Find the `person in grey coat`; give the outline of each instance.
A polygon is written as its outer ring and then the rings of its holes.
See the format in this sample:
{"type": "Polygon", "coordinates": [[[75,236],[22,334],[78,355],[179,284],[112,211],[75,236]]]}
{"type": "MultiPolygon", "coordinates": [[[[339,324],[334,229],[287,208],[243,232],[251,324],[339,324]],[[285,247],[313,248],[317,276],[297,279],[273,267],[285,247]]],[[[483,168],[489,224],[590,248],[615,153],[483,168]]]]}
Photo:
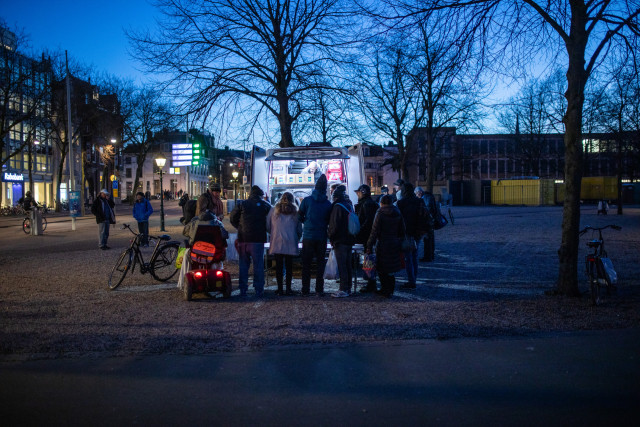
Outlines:
{"type": "Polygon", "coordinates": [[[278,290],[276,291],[276,295],[294,295],[291,285],[292,283],[293,257],[298,255],[298,243],[302,235],[302,225],[299,221],[293,195],[289,192],[285,192],[267,217],[267,230],[270,234],[270,243],[269,254],[274,255],[276,263],[276,277],[278,290]],[[286,291],[283,293],[283,265],[286,272],[286,291]]]}
{"type": "Polygon", "coordinates": [[[404,221],[399,209],[392,204],[394,199],[389,195],[383,195],[380,200],[380,206],[375,217],[372,228],[371,233],[366,245],[365,253],[372,253],[375,246],[376,260],[376,270],[381,283],[381,289],[375,292],[384,297],[390,298],[393,295],[395,287],[395,278],[392,274],[403,269],[401,257],[402,249],[402,242],[405,236],[405,228],[404,221]]]}

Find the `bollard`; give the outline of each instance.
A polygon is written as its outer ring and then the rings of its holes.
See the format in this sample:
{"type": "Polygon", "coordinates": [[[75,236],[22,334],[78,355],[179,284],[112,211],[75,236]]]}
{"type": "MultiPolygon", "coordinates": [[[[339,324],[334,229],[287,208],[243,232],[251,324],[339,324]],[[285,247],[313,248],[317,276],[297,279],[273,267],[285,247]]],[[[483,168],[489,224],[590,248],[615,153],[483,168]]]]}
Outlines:
{"type": "Polygon", "coordinates": [[[42,234],[42,217],[40,211],[37,209],[31,209],[30,215],[31,223],[31,235],[37,236],[42,234]]]}

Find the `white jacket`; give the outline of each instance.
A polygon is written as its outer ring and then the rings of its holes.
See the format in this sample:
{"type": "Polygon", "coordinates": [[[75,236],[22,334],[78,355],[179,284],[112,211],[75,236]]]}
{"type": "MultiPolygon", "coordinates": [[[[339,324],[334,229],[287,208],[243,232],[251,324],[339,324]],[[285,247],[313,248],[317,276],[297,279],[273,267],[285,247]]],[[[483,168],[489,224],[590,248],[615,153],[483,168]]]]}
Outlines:
{"type": "Polygon", "coordinates": [[[269,254],[298,255],[298,243],[302,235],[302,225],[298,220],[297,212],[289,215],[281,214],[276,213],[277,209],[273,208],[267,217],[267,230],[270,234],[270,245],[269,254]]]}

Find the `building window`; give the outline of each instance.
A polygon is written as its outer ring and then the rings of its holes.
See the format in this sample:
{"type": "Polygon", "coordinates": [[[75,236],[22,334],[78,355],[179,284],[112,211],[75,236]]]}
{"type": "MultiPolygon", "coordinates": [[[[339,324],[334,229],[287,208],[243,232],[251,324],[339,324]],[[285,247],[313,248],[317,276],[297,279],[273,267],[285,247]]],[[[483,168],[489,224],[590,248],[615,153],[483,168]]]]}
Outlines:
{"type": "Polygon", "coordinates": [[[125,177],[128,178],[132,178],[132,169],[130,168],[126,168],[125,173],[126,171],[126,173],[125,177]]]}

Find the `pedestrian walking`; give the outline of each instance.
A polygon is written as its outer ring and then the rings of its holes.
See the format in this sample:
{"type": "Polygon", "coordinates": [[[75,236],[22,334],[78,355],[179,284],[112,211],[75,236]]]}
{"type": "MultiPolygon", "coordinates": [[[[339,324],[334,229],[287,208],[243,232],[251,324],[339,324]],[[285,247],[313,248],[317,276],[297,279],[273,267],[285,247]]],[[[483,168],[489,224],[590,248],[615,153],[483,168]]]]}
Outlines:
{"type": "Polygon", "coordinates": [[[106,189],[102,189],[98,196],[92,205],[91,210],[92,214],[96,216],[96,221],[99,226],[99,248],[103,250],[107,250],[111,248],[107,245],[109,234],[109,229],[111,224],[115,224],[115,205],[109,193],[106,189]]]}
{"type": "Polygon", "coordinates": [[[325,255],[327,248],[327,234],[328,226],[332,205],[327,196],[327,180],[325,175],[321,175],[316,182],[315,187],[310,196],[305,197],[301,203],[298,213],[299,222],[303,224],[302,245],[302,287],[301,291],[303,296],[310,296],[311,265],[315,257],[316,263],[316,274],[315,291],[317,296],[324,296],[324,274],[326,262],[325,255]]]}
{"type": "MultiPolygon", "coordinates": [[[[369,239],[375,216],[379,206],[371,197],[371,191],[369,185],[363,184],[355,191],[358,198],[358,202],[355,206],[355,211],[358,217],[360,224],[360,230],[356,238],[356,243],[366,246],[368,239],[369,239]]],[[[376,289],[376,280],[375,279],[368,279],[366,285],[360,289],[360,293],[374,292],[376,289]]]]}
{"type": "Polygon", "coordinates": [[[270,246],[269,253],[275,257],[276,267],[276,274],[277,288],[276,295],[295,295],[291,287],[292,281],[293,257],[298,255],[298,243],[302,235],[302,225],[299,221],[293,194],[289,192],[285,192],[271,211],[267,218],[267,230],[270,234],[270,246]],[[283,266],[286,276],[286,291],[283,290],[283,266]]]}
{"type": "Polygon", "coordinates": [[[393,195],[394,199],[394,203],[402,199],[403,195],[402,193],[402,189],[405,183],[405,181],[404,180],[399,178],[399,179],[394,182],[394,191],[393,195]]]}
{"type": "Polygon", "coordinates": [[[402,198],[397,202],[397,206],[402,215],[406,229],[406,238],[407,242],[403,245],[403,251],[405,258],[405,265],[407,277],[407,283],[401,286],[402,289],[415,289],[418,270],[417,247],[416,243],[422,238],[423,234],[424,226],[422,222],[426,220],[426,208],[422,200],[416,197],[412,183],[405,183],[402,188],[402,198]]]}
{"type": "Polygon", "coordinates": [[[267,240],[266,220],[272,206],[263,199],[264,192],[255,184],[251,189],[248,199],[234,208],[230,216],[230,222],[237,230],[236,248],[239,256],[239,287],[241,296],[246,296],[248,288],[248,276],[249,266],[253,261],[253,285],[257,296],[262,296],[264,289],[264,244],[267,240]]]}
{"type": "Polygon", "coordinates": [[[421,187],[417,187],[414,192],[418,198],[422,199],[426,207],[430,217],[427,225],[426,232],[423,238],[423,257],[418,261],[425,262],[431,262],[434,260],[435,248],[435,236],[433,224],[434,219],[437,217],[437,208],[435,198],[432,193],[428,191],[424,191],[421,187]]]}
{"type": "Polygon", "coordinates": [[[366,253],[371,254],[375,248],[376,258],[376,271],[381,283],[381,289],[375,292],[384,297],[391,298],[395,289],[395,277],[392,275],[402,269],[401,250],[402,242],[405,236],[405,227],[403,218],[398,208],[392,204],[393,200],[390,195],[383,195],[380,200],[380,207],[378,210],[373,223],[371,233],[365,248],[366,253]]]}
{"type": "Polygon", "coordinates": [[[133,206],[132,213],[138,224],[138,230],[143,236],[140,242],[142,246],[147,247],[149,246],[148,240],[149,230],[149,218],[153,212],[153,209],[150,202],[144,197],[144,193],[138,192],[136,195],[136,200],[133,206]]]}
{"type": "Polygon", "coordinates": [[[210,183],[208,190],[200,196],[197,201],[196,211],[196,215],[199,215],[208,210],[212,212],[221,220],[224,218],[224,206],[220,197],[221,189],[220,185],[216,183],[210,183]]]}
{"type": "Polygon", "coordinates": [[[356,238],[348,232],[349,213],[353,211],[353,206],[346,194],[346,186],[340,185],[333,191],[333,202],[329,221],[328,232],[328,237],[332,246],[337,262],[340,281],[340,287],[338,292],[331,295],[334,297],[347,297],[350,295],[352,279],[352,268],[351,264],[352,248],[356,238]]]}

